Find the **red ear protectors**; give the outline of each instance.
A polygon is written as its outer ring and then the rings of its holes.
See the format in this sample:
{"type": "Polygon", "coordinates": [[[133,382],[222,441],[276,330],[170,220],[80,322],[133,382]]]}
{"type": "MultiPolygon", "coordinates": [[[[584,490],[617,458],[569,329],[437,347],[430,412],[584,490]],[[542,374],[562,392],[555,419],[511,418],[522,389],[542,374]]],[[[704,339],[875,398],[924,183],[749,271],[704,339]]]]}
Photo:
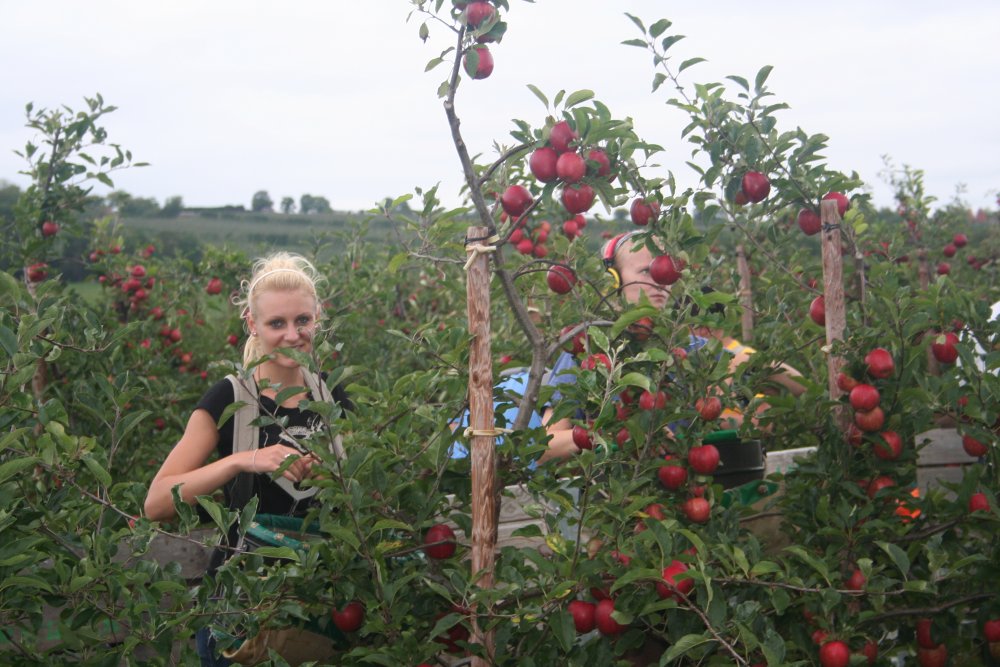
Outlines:
{"type": "Polygon", "coordinates": [[[613,277],[613,289],[618,290],[622,287],[620,274],[614,265],[616,253],[626,239],[630,238],[638,232],[634,230],[632,231],[618,234],[607,241],[602,248],[601,254],[603,263],[607,272],[613,277]]]}

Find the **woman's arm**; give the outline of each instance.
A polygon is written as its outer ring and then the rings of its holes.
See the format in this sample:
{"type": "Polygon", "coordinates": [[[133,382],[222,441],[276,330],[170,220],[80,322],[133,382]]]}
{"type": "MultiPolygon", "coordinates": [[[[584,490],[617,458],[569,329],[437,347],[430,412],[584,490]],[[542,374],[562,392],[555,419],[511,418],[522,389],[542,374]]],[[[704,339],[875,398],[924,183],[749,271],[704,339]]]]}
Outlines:
{"type": "Polygon", "coordinates": [[[209,412],[203,409],[196,409],[190,417],[183,436],[171,451],[152,481],[143,506],[148,519],[162,521],[176,517],[172,494],[173,487],[180,485],[180,497],[186,504],[195,504],[197,496],[210,494],[221,488],[241,472],[269,473],[278,469],[290,455],[298,457],[284,472],[283,476],[294,482],[300,481],[309,471],[313,463],[312,457],[302,457],[298,450],[284,445],[270,445],[257,450],[241,451],[212,462],[205,464],[215,449],[219,436],[216,424],[209,412]]]}

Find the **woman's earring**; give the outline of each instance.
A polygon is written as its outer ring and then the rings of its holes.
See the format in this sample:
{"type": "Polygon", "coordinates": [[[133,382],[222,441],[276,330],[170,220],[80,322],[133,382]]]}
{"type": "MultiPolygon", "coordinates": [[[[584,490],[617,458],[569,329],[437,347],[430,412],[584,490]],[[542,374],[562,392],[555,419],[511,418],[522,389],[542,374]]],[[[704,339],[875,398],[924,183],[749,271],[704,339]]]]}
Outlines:
{"type": "Polygon", "coordinates": [[[257,337],[258,333],[256,331],[252,331],[250,336],[257,337]]]}

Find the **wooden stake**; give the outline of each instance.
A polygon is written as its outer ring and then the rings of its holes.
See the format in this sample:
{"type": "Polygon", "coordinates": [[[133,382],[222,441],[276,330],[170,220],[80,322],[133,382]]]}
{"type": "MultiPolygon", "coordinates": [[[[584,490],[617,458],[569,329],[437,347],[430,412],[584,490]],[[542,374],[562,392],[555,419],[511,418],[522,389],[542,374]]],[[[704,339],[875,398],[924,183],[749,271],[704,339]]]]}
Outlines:
{"type": "MultiPolygon", "coordinates": [[[[489,244],[487,240],[467,241],[467,251],[470,256],[467,266],[467,310],[471,339],[469,370],[469,393],[471,440],[471,484],[472,530],[471,567],[474,577],[478,572],[477,586],[486,589],[492,588],[497,538],[496,473],[493,397],[493,377],[491,343],[490,298],[490,269],[488,252],[479,251],[489,244]]],[[[472,667],[487,667],[495,654],[495,636],[493,631],[484,632],[473,618],[473,642],[483,646],[488,659],[473,657],[472,667]]],[[[485,239],[489,234],[487,227],[469,227],[469,239],[485,239]]]]}
{"type": "Polygon", "coordinates": [[[754,324],[753,309],[753,303],[750,272],[744,246],[740,243],[736,246],[739,280],[739,301],[741,308],[741,332],[743,342],[748,343],[752,341],[754,324]]]}
{"type": "MultiPolygon", "coordinates": [[[[824,293],[826,340],[827,346],[832,346],[835,341],[843,340],[846,323],[842,264],[841,223],[836,201],[826,200],[821,203],[822,236],[821,234],[824,293]]],[[[831,399],[837,400],[842,394],[836,383],[837,376],[846,363],[842,357],[828,353],[828,386],[831,399]]]]}

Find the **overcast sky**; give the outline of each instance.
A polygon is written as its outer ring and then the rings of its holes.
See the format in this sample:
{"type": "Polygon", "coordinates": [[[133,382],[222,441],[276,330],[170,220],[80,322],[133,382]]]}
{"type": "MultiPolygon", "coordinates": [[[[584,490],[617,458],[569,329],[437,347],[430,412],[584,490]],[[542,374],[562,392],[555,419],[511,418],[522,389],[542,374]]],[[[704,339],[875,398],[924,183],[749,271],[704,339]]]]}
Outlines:
{"type": "MultiPolygon", "coordinates": [[[[24,105],[83,107],[83,97],[99,93],[119,110],[106,118],[110,138],[152,165],[115,175],[117,188],[160,201],[179,194],[187,206],[247,205],[256,190],[267,190],[275,201],[308,193],[326,197],[335,209],[365,209],[382,199],[439,183],[447,203],[457,205],[460,168],[437,91],[446,69],[424,73],[425,63],[453,43],[450,31],[433,24],[426,44],[418,38],[419,17],[406,21],[412,5],[406,0],[193,1],[139,2],[132,0],[0,0],[0,178],[24,186],[23,161],[14,154],[31,136],[24,126],[24,105]]],[[[666,147],[659,176],[670,168],[684,185],[696,184],[684,163],[690,151],[678,138],[687,118],[666,105],[667,87],[650,94],[653,71],[648,53],[620,42],[640,36],[625,11],[650,22],[668,17],[686,38],[671,49],[678,61],[701,55],[710,61],[687,72],[688,81],[716,81],[731,73],[751,78],[762,65],[774,65],[769,88],[792,108],[779,114],[779,127],[829,135],[829,166],[862,175],[878,205],[892,205],[890,190],[880,175],[883,156],[925,171],[928,192],[947,204],[963,186],[962,198],[972,207],[996,208],[1000,171],[1000,3],[993,0],[943,2],[847,0],[832,4],[795,1],[540,0],[535,4],[512,0],[507,37],[493,48],[496,70],[488,80],[464,82],[456,105],[471,152],[490,154],[493,141],[508,142],[513,117],[541,125],[546,110],[525,85],[532,83],[552,97],[559,90],[592,89],[617,117],[632,117],[641,136],[666,147]]]]}

